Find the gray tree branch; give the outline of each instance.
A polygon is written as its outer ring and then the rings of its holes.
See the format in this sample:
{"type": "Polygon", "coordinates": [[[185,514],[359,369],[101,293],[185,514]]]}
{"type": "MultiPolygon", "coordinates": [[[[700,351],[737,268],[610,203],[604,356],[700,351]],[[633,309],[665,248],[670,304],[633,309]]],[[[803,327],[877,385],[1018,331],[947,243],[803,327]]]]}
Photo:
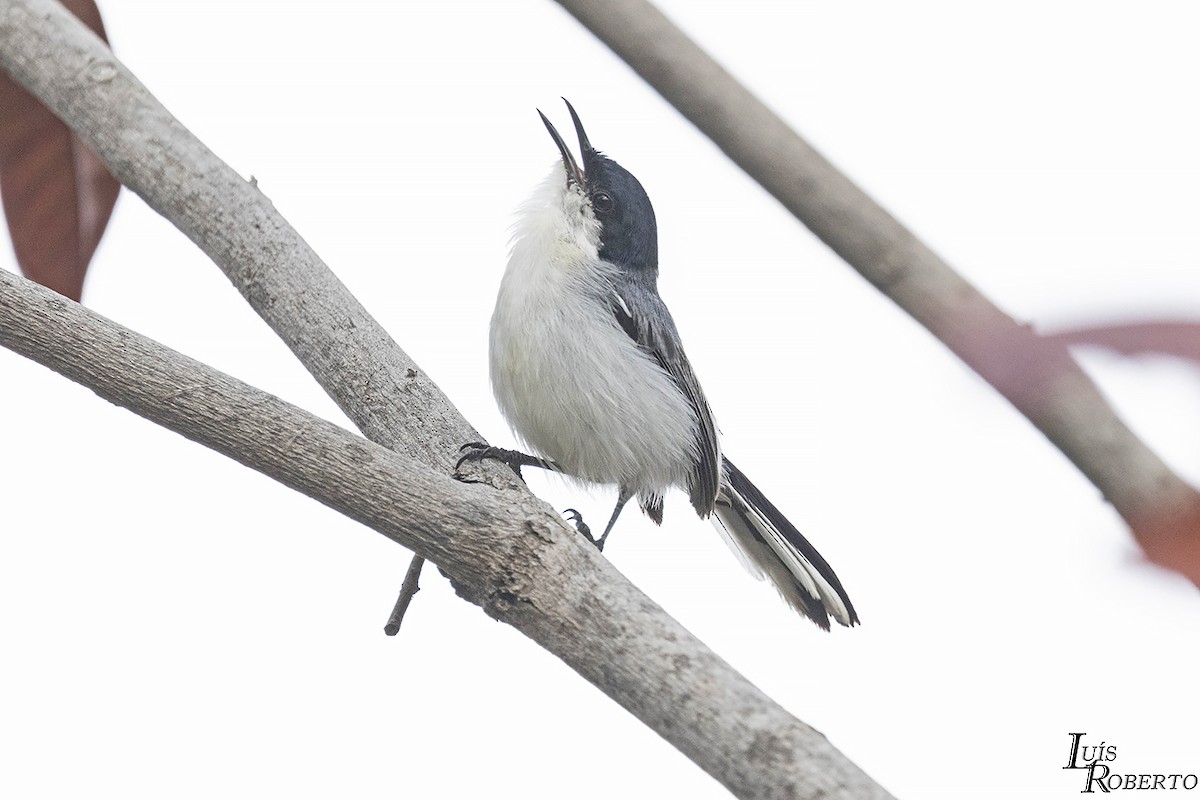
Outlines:
{"type": "Polygon", "coordinates": [[[419,577],[424,564],[424,558],[416,554],[412,560],[402,583],[398,598],[390,615],[384,627],[385,635],[394,636],[398,633],[410,603],[420,589],[419,584],[419,577]]]}
{"type": "Polygon", "coordinates": [[[889,796],[814,730],[795,719],[738,674],[640,592],[523,488],[499,493],[484,485],[462,485],[445,477],[458,443],[479,438],[448,401],[362,308],[262,195],[190,135],[93,35],[50,0],[0,0],[0,65],[80,134],[118,177],[207,252],[359,427],[383,448],[128,331],[54,294],[0,271],[0,342],[94,389],[99,394],[304,492],[433,560],[451,577],[459,594],[538,642],[626,708],[740,797],[884,798],[889,796]]]}
{"type": "Polygon", "coordinates": [[[437,563],[451,578],[458,594],[541,644],[665,738],[740,798],[884,798],[891,797],[815,730],[794,718],[724,662],[620,574],[595,548],[581,540],[547,505],[526,492],[496,492],[490,485],[460,483],[406,455],[398,454],[122,327],[43,287],[0,269],[0,343],[92,389],[102,397],[234,459],[324,503],[437,563]]]}
{"type": "Polygon", "coordinates": [[[1183,481],[1124,424],[1061,342],[1046,340],[1005,314],[829,162],[647,0],[557,0],[813,232],[878,289],[916,319],[1011,402],[1096,485],[1128,523],[1151,558],[1200,582],[1200,495],[1183,481]]]}
{"type": "Polygon", "coordinates": [[[438,388],[378,324],[252,182],[246,180],[189,132],[113,55],[106,45],[52,0],[3,0],[0,4],[0,65],[71,127],[99,155],[118,180],[176,226],[215,262],[259,315],[273,329],[366,437],[449,472],[455,450],[446,444],[481,439],[438,388]]]}

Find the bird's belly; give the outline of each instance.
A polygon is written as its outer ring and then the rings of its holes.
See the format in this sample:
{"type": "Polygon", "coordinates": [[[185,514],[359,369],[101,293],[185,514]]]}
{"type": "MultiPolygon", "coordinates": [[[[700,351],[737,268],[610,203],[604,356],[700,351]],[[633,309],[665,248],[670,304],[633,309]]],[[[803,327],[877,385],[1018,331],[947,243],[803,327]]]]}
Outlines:
{"type": "Polygon", "coordinates": [[[684,487],[696,458],[696,419],[693,411],[670,377],[631,340],[602,309],[582,302],[577,308],[552,307],[543,314],[523,314],[519,320],[494,319],[491,340],[491,370],[493,386],[500,408],[518,436],[537,453],[558,462],[568,474],[596,483],[617,484],[639,493],[659,493],[671,485],[684,487]]]}

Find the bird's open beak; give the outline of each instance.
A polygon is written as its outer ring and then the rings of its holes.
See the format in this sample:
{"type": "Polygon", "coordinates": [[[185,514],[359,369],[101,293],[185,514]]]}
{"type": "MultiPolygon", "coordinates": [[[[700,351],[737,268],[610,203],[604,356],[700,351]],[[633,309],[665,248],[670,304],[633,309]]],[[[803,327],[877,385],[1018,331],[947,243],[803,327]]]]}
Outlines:
{"type": "Polygon", "coordinates": [[[586,154],[593,149],[589,141],[580,119],[572,105],[566,98],[562,98],[568,109],[570,114],[576,131],[581,154],[586,162],[586,154]]]}
{"type": "MultiPolygon", "coordinates": [[[[584,172],[579,166],[576,160],[560,134],[546,116],[539,109],[538,113],[559,150],[562,158],[568,182],[574,181],[582,187],[586,185],[584,172]]],[[[569,102],[564,99],[572,118],[579,141],[581,152],[587,152],[591,147],[579,117],[569,102]]]]}

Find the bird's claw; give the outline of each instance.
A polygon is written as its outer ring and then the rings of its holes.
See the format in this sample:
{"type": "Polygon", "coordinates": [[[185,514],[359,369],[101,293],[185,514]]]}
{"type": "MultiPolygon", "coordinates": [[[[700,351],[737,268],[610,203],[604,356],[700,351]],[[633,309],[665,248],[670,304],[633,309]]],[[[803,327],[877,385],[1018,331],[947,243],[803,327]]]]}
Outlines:
{"type": "Polygon", "coordinates": [[[533,458],[517,451],[491,446],[481,442],[470,442],[460,447],[458,452],[465,452],[456,462],[454,476],[460,480],[464,480],[459,470],[465,462],[478,462],[487,459],[499,461],[508,466],[516,475],[519,479],[524,480],[521,471],[521,467],[529,463],[533,458]]]}
{"type": "Polygon", "coordinates": [[[590,528],[584,521],[582,514],[577,510],[573,508],[568,508],[562,512],[572,523],[577,531],[581,535],[601,551],[603,551],[603,538],[598,540],[593,536],[590,528]]]}
{"type": "Polygon", "coordinates": [[[573,508],[568,508],[562,512],[572,523],[578,532],[582,534],[590,540],[588,541],[593,541],[590,528],[584,521],[582,514],[577,510],[573,508]]]}
{"type": "Polygon", "coordinates": [[[458,452],[465,453],[458,460],[455,465],[455,473],[457,474],[463,463],[470,461],[480,461],[487,457],[487,452],[490,448],[486,443],[480,442],[469,442],[459,447],[458,452]]]}

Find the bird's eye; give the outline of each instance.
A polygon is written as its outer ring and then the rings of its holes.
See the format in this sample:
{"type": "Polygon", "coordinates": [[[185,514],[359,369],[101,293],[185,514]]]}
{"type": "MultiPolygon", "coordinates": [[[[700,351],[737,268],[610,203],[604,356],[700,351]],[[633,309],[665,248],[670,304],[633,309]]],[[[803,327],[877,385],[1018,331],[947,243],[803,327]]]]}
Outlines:
{"type": "Polygon", "coordinates": [[[598,214],[605,214],[612,210],[614,206],[614,202],[611,196],[606,192],[601,191],[595,193],[592,197],[592,204],[594,211],[598,214]]]}

